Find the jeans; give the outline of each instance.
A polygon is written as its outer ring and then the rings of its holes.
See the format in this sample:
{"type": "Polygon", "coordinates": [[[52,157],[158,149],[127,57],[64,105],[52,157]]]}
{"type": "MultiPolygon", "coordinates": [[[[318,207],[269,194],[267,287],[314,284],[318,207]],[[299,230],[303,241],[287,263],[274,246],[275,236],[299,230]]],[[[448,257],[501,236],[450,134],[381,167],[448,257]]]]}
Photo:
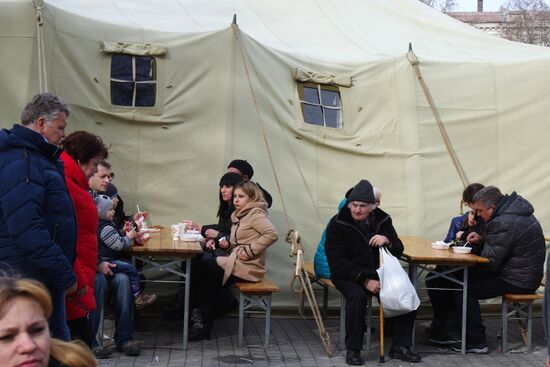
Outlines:
{"type": "Polygon", "coordinates": [[[52,300],[52,313],[49,319],[49,325],[52,337],[66,341],[71,341],[71,334],[69,328],[67,324],[66,316],[65,295],[64,291],[55,291],[50,289],[51,296],[52,300]]]}
{"type": "Polygon", "coordinates": [[[120,346],[126,342],[133,340],[133,324],[134,298],[131,289],[130,281],[128,275],[123,273],[118,273],[111,277],[105,277],[104,275],[96,273],[94,292],[96,303],[96,308],[92,313],[92,332],[94,336],[92,343],[92,347],[98,347],[98,341],[95,336],[99,328],[101,321],[101,310],[104,306],[105,294],[107,287],[111,290],[111,298],[114,304],[116,314],[115,323],[115,332],[114,339],[117,346],[120,346]]]}
{"type": "Polygon", "coordinates": [[[118,265],[110,270],[115,274],[113,275],[121,273],[128,275],[130,282],[133,296],[135,296],[141,293],[140,285],[141,281],[141,278],[135,266],[132,264],[122,260],[109,260],[110,263],[118,265]]]}

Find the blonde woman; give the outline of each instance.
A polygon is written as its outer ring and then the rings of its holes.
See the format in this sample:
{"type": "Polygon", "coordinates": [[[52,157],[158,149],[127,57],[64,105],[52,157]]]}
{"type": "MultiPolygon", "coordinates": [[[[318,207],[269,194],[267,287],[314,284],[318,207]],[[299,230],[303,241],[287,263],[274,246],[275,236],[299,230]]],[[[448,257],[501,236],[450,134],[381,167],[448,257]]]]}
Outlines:
{"type": "Polygon", "coordinates": [[[52,303],[49,293],[42,284],[35,280],[0,277],[0,366],[5,367],[25,366],[34,367],[46,367],[51,359],[69,367],[96,367],[97,363],[93,354],[82,342],[66,342],[51,338],[47,319],[52,311],[52,303]]]}
{"type": "MultiPolygon", "coordinates": [[[[266,251],[268,247],[275,243],[278,237],[276,229],[267,217],[267,204],[258,185],[250,181],[245,181],[234,186],[233,197],[233,203],[235,210],[231,216],[232,224],[229,248],[230,252],[228,256],[203,256],[196,266],[197,275],[192,278],[192,295],[191,299],[195,301],[192,316],[193,327],[189,335],[189,341],[195,341],[210,338],[212,322],[212,308],[215,297],[222,287],[226,287],[240,280],[255,282],[262,280],[266,271],[266,251]]],[[[220,247],[227,247],[226,243],[220,243],[220,247]]]]}

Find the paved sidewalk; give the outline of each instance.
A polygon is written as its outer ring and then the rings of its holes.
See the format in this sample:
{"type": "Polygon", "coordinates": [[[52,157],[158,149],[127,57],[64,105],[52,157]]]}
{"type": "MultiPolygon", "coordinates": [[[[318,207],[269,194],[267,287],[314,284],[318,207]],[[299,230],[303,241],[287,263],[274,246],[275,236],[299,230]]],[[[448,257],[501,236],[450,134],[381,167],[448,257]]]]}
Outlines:
{"type": "MultiPolygon", "coordinates": [[[[187,351],[181,350],[181,321],[165,321],[160,318],[140,316],[146,331],[135,332],[136,339],[141,345],[141,355],[137,357],[128,357],[115,352],[112,358],[99,361],[101,367],[119,367],[142,366],[150,367],[203,366],[281,366],[298,367],[321,366],[345,366],[345,351],[335,346],[332,358],[327,357],[315,332],[315,321],[286,318],[273,318],[270,345],[267,350],[262,349],[264,328],[262,319],[251,318],[245,319],[245,342],[251,346],[241,348],[237,347],[237,330],[238,320],[235,316],[215,320],[212,339],[208,341],[190,343],[187,351]]],[[[541,318],[534,318],[533,351],[526,354],[515,320],[509,322],[509,348],[515,350],[506,354],[500,354],[500,341],[497,337],[500,327],[500,318],[492,317],[485,320],[490,354],[484,355],[468,354],[464,356],[453,352],[439,349],[426,343],[423,336],[425,327],[430,323],[426,320],[417,320],[415,350],[423,356],[423,362],[417,366],[433,367],[474,366],[512,366],[516,367],[531,366],[544,366],[546,359],[542,322],[541,318]]],[[[373,336],[373,343],[369,351],[362,351],[367,366],[398,366],[411,365],[398,360],[392,360],[386,356],[386,364],[378,363],[378,335],[376,330],[373,336]]],[[[326,323],[334,346],[339,340],[337,318],[331,318],[326,323]]],[[[112,321],[106,320],[106,335],[112,335],[112,321]]],[[[392,341],[386,338],[386,352],[392,341]]],[[[374,326],[379,325],[375,319],[374,326]]]]}

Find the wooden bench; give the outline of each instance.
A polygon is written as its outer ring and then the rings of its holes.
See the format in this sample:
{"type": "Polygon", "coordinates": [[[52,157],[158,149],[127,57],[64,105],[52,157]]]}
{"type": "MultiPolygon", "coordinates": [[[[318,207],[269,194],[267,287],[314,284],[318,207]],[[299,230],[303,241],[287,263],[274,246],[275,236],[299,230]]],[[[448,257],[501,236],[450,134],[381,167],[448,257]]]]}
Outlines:
{"type": "MultiPolygon", "coordinates": [[[[304,267],[311,281],[319,285],[323,288],[323,318],[326,318],[328,306],[328,294],[329,288],[337,290],[331,279],[316,277],[314,269],[314,263],[311,261],[304,261],[304,267]]],[[[345,348],[345,297],[340,292],[340,323],[339,327],[340,331],[340,338],[339,342],[341,348],[345,348]]],[[[372,297],[369,297],[367,308],[367,321],[366,344],[366,349],[370,350],[370,345],[372,318],[372,297]]]]}
{"type": "Polygon", "coordinates": [[[531,349],[532,325],[532,306],[534,301],[544,298],[543,294],[534,293],[532,294],[515,294],[507,293],[502,296],[502,325],[501,348],[502,353],[507,353],[507,328],[508,320],[521,320],[527,317],[527,337],[526,343],[529,350],[531,349]],[[508,305],[512,305],[513,309],[508,312],[508,305]],[[512,317],[510,316],[517,312],[518,317],[512,317]]]}
{"type": "Polygon", "coordinates": [[[256,306],[265,311],[265,334],[264,347],[268,349],[269,343],[271,308],[271,300],[273,292],[279,292],[280,288],[274,283],[267,279],[263,279],[261,282],[236,282],[235,286],[239,291],[239,314],[238,337],[238,344],[240,348],[243,344],[244,322],[244,314],[252,307],[256,306]]]}

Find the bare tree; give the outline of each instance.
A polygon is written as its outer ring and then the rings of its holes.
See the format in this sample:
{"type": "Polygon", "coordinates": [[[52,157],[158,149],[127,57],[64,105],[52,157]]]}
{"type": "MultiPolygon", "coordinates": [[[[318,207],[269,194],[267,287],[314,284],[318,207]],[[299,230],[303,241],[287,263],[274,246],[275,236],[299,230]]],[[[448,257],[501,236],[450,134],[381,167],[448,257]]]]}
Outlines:
{"type": "Polygon", "coordinates": [[[532,44],[550,46],[550,8],[545,0],[508,0],[502,9],[505,14],[505,22],[502,29],[502,36],[510,40],[532,44]]]}
{"type": "Polygon", "coordinates": [[[421,2],[429,6],[439,10],[443,12],[448,12],[453,10],[456,8],[457,4],[456,0],[418,0],[421,2]]]}

